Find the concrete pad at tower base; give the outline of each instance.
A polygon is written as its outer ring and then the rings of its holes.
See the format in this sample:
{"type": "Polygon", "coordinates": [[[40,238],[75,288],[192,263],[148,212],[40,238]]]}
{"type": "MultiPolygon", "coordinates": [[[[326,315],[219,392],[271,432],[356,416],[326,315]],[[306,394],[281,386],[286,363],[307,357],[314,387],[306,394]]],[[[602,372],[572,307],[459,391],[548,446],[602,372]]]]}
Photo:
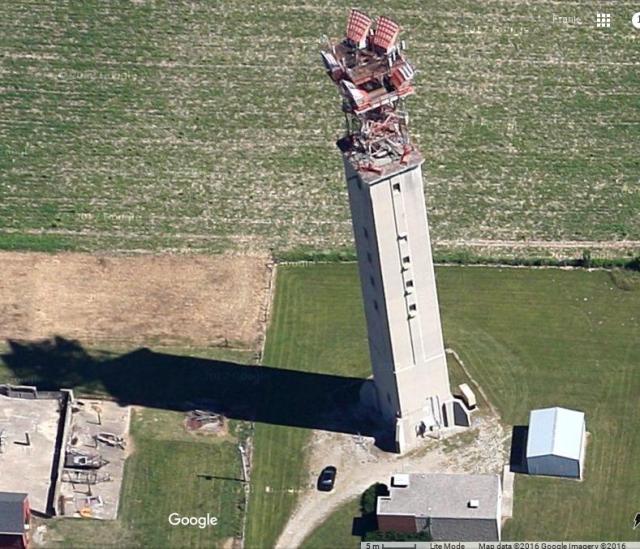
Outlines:
{"type": "Polygon", "coordinates": [[[381,431],[376,438],[376,443],[379,448],[401,454],[420,446],[426,439],[441,438],[445,433],[460,432],[471,426],[471,413],[461,399],[453,397],[443,402],[436,398],[425,398],[426,405],[422,409],[404,417],[388,418],[380,407],[380,397],[378,389],[373,379],[367,379],[360,388],[360,402],[368,418],[380,426],[381,431]],[[441,424],[433,413],[441,408],[443,421],[441,424]]]}
{"type": "Polygon", "coordinates": [[[47,515],[49,498],[52,487],[52,473],[58,429],[61,416],[59,400],[55,398],[14,398],[0,394],[0,430],[3,434],[2,449],[0,453],[0,491],[27,493],[32,511],[47,515]]]}

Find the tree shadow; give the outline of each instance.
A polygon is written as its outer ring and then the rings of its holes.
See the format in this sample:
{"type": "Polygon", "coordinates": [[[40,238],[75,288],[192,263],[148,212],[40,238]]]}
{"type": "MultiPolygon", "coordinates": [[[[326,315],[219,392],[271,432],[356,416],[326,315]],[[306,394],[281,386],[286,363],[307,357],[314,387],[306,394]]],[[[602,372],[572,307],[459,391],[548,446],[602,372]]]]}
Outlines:
{"type": "Polygon", "coordinates": [[[526,458],[526,448],[528,433],[528,426],[514,426],[512,430],[512,438],[509,462],[511,472],[528,474],[528,470],[526,458]]]}
{"type": "Polygon", "coordinates": [[[377,519],[375,514],[367,514],[359,517],[354,517],[352,523],[352,530],[351,535],[356,536],[361,538],[362,542],[368,533],[373,532],[377,530],[377,519]]]}
{"type": "Polygon", "coordinates": [[[382,496],[389,496],[389,490],[386,484],[380,483],[375,483],[365,490],[360,498],[360,507],[361,517],[354,517],[352,524],[352,535],[360,537],[362,542],[370,534],[378,530],[378,524],[376,512],[377,502],[378,498],[382,496]]]}
{"type": "Polygon", "coordinates": [[[144,348],[122,355],[105,352],[89,353],[78,343],[58,336],[50,340],[31,342],[8,341],[9,349],[1,358],[21,383],[34,385],[43,390],[71,388],[83,394],[108,394],[120,403],[182,411],[200,407],[236,419],[375,437],[377,446],[385,448],[390,442],[380,434],[387,431],[374,421],[360,402],[360,389],[365,379],[304,372],[273,367],[248,365],[216,360],[160,353],[144,348]]]}

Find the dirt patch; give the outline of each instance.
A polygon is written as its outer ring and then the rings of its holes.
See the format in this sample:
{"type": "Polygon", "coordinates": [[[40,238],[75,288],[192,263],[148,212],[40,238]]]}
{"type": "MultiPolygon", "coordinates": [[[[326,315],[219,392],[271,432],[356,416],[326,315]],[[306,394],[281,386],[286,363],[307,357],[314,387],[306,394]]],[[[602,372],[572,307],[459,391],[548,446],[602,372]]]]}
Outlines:
{"type": "Polygon", "coordinates": [[[218,414],[198,414],[195,410],[187,414],[183,422],[183,426],[187,432],[198,435],[222,437],[229,433],[228,422],[225,417],[218,414]]]}
{"type": "Polygon", "coordinates": [[[79,340],[85,343],[193,345],[197,346],[228,345],[258,349],[264,332],[265,296],[269,284],[271,269],[267,255],[221,255],[217,256],[181,255],[105,256],[69,253],[58,254],[22,253],[0,253],[0,339],[39,339],[56,335],[79,340]]]}

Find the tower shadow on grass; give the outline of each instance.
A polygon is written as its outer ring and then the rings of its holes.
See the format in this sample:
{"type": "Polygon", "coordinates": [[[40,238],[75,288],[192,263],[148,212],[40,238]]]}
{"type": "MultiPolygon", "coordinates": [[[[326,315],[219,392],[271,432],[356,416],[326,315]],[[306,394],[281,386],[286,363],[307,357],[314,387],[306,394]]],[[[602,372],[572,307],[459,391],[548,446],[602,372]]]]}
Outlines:
{"type": "Polygon", "coordinates": [[[196,408],[205,408],[230,418],[264,423],[330,431],[374,437],[379,447],[385,448],[390,442],[380,434],[385,430],[375,423],[360,403],[360,389],[365,379],[305,372],[265,366],[248,365],[216,360],[160,353],[143,348],[121,355],[103,352],[89,354],[78,342],[56,336],[50,340],[30,342],[8,341],[9,351],[0,357],[20,383],[34,385],[43,390],[71,388],[82,394],[107,394],[120,403],[180,411],[196,408]]]}

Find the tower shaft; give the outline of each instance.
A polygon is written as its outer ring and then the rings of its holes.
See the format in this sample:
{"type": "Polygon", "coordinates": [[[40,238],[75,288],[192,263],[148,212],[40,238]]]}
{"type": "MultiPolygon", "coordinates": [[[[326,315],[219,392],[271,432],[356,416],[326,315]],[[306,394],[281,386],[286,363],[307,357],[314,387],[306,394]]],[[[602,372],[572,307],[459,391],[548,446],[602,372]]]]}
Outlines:
{"type": "Polygon", "coordinates": [[[417,434],[426,429],[443,426],[442,405],[451,399],[425,205],[421,167],[423,160],[416,151],[407,165],[395,165],[378,175],[358,170],[347,154],[343,157],[347,182],[368,333],[369,348],[377,396],[377,406],[386,422],[394,425],[397,449],[401,451],[411,446],[417,434]]]}

